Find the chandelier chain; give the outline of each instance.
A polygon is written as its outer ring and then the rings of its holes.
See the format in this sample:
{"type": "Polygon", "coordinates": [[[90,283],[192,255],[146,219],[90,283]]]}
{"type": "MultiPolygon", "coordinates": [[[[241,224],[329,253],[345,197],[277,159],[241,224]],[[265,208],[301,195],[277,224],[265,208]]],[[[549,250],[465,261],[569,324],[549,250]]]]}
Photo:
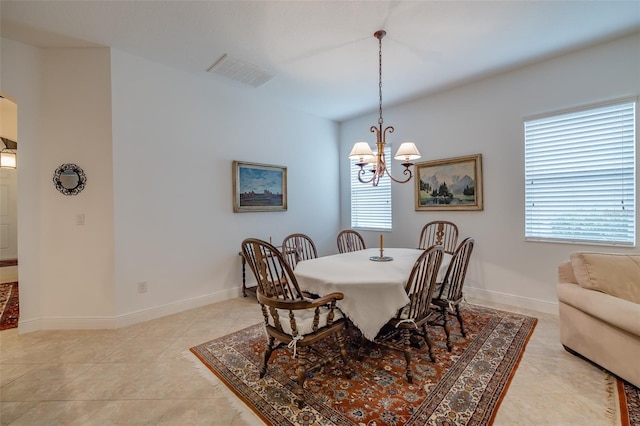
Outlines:
{"type": "Polygon", "coordinates": [[[381,125],[383,124],[382,109],[382,37],[380,37],[379,40],[379,119],[378,123],[381,125]]]}

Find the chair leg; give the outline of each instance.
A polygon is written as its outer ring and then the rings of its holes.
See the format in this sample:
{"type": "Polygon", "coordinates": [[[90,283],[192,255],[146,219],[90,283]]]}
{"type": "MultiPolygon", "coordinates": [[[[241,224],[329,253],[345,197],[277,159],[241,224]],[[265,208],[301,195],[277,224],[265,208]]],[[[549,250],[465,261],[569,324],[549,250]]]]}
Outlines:
{"type": "Polygon", "coordinates": [[[446,307],[443,306],[441,309],[443,321],[443,324],[446,336],[446,343],[448,352],[451,352],[452,349],[450,341],[450,331],[448,327],[448,317],[447,319],[448,313],[446,307]]]}
{"type": "Polygon", "coordinates": [[[352,375],[352,371],[348,363],[348,357],[346,349],[344,336],[342,332],[338,331],[336,334],[336,339],[340,352],[346,372],[347,378],[351,379],[352,375]]]}
{"type": "Polygon", "coordinates": [[[263,359],[263,364],[262,364],[259,376],[261,378],[263,378],[266,373],[267,368],[267,364],[272,353],[274,348],[275,342],[275,338],[271,336],[269,336],[263,359]]]}
{"type": "Polygon", "coordinates": [[[456,305],[456,316],[460,325],[461,333],[463,337],[466,337],[466,332],[464,328],[463,321],[460,311],[459,305],[456,305]]]}
{"type": "Polygon", "coordinates": [[[306,366],[307,362],[306,358],[308,350],[307,346],[299,346],[297,349],[298,352],[297,357],[298,357],[297,364],[297,379],[298,385],[295,391],[296,397],[296,402],[299,409],[302,409],[304,405],[304,383],[306,376],[306,366]]]}
{"type": "Polygon", "coordinates": [[[360,340],[360,344],[358,348],[356,359],[361,362],[364,357],[363,353],[365,346],[369,346],[369,341],[363,336],[361,336],[360,340]]]}
{"type": "Polygon", "coordinates": [[[429,356],[432,362],[436,362],[435,357],[432,350],[432,344],[428,336],[428,324],[426,323],[423,325],[424,339],[427,345],[428,349],[429,356]]]}
{"type": "Polygon", "coordinates": [[[411,334],[410,330],[406,329],[403,329],[402,332],[404,346],[403,344],[403,350],[406,362],[406,376],[409,383],[413,383],[413,373],[411,367],[411,350],[410,346],[411,344],[410,340],[411,334]]]}

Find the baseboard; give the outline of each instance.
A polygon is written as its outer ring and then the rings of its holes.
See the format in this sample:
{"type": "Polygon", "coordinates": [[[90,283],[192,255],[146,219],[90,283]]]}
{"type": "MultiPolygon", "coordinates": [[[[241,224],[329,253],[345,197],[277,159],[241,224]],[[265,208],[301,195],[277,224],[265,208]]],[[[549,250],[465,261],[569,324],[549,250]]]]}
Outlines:
{"type": "Polygon", "coordinates": [[[29,320],[19,320],[18,333],[27,333],[40,330],[66,330],[89,329],[112,329],[124,327],[192,309],[238,297],[242,289],[238,287],[209,294],[149,308],[125,314],[112,317],[45,317],[29,320]]]}
{"type": "Polygon", "coordinates": [[[543,300],[525,297],[483,289],[465,286],[464,291],[466,297],[471,300],[480,302],[484,301],[489,302],[503,304],[550,314],[558,315],[558,305],[557,301],[552,302],[543,300]]]}

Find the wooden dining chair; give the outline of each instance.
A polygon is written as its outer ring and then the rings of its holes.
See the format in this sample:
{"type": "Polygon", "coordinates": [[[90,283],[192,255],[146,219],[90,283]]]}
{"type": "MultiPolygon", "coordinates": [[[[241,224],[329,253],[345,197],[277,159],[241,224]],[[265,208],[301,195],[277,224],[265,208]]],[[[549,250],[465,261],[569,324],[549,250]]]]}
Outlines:
{"type": "Polygon", "coordinates": [[[260,373],[260,379],[266,374],[268,362],[274,350],[282,348],[291,349],[293,357],[297,360],[295,374],[297,378],[297,385],[295,391],[295,401],[300,409],[304,406],[304,381],[308,373],[342,357],[347,377],[351,378],[351,371],[347,361],[347,355],[343,333],[346,322],[345,318],[336,306],[337,301],[343,299],[343,294],[336,292],[314,299],[304,297],[290,266],[276,247],[259,239],[249,238],[242,241],[242,251],[257,281],[256,295],[264,317],[264,327],[268,337],[260,373]],[[334,336],[338,349],[335,354],[323,353],[318,350],[315,343],[329,336],[334,336]],[[312,348],[314,352],[313,358],[308,357],[312,348]]]}
{"type": "Polygon", "coordinates": [[[458,232],[458,228],[454,223],[447,221],[433,221],[426,224],[421,231],[418,248],[425,249],[433,245],[442,245],[445,253],[453,254],[457,246],[458,232]]]}
{"type": "Polygon", "coordinates": [[[367,249],[363,238],[360,233],[354,230],[348,230],[344,230],[339,233],[337,239],[337,244],[339,253],[344,253],[367,249]]]}
{"type": "MultiPolygon", "coordinates": [[[[436,277],[443,258],[443,248],[439,245],[434,245],[425,250],[415,262],[406,285],[405,289],[410,301],[407,305],[400,309],[394,317],[388,321],[386,325],[376,337],[373,343],[395,350],[403,352],[406,363],[406,376],[409,383],[413,383],[414,374],[411,366],[412,350],[412,343],[418,339],[423,339],[428,348],[430,359],[435,362],[431,342],[428,336],[428,322],[433,319],[435,313],[431,308],[431,301],[436,283],[436,277]]],[[[362,344],[359,353],[359,359],[362,352],[362,344]]]]}
{"type": "Polygon", "coordinates": [[[285,237],[282,244],[281,249],[285,260],[293,270],[299,261],[317,258],[318,256],[316,246],[310,237],[301,233],[294,233],[285,237]]]}
{"type": "Polygon", "coordinates": [[[448,314],[454,313],[459,323],[462,336],[466,337],[463,321],[460,311],[460,304],[463,299],[463,287],[470,258],[474,245],[474,238],[468,237],[463,240],[457,248],[454,253],[443,280],[437,292],[433,297],[432,303],[439,312],[438,317],[430,324],[444,327],[446,337],[447,349],[451,352],[450,331],[448,324],[448,314]],[[450,311],[455,309],[455,313],[450,311]]]}

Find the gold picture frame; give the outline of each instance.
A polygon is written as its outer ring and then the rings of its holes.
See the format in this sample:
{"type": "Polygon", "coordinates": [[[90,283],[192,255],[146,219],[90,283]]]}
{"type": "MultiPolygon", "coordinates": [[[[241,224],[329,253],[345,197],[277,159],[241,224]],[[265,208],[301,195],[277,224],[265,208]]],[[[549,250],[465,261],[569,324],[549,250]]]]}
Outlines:
{"type": "Polygon", "coordinates": [[[287,211],[287,167],[281,166],[271,165],[238,161],[233,161],[233,208],[234,212],[250,212],[283,211],[287,211]]]}
{"type": "Polygon", "coordinates": [[[414,170],[415,180],[415,211],[454,210],[483,210],[482,165],[482,154],[464,156],[417,163],[414,170]]]}

